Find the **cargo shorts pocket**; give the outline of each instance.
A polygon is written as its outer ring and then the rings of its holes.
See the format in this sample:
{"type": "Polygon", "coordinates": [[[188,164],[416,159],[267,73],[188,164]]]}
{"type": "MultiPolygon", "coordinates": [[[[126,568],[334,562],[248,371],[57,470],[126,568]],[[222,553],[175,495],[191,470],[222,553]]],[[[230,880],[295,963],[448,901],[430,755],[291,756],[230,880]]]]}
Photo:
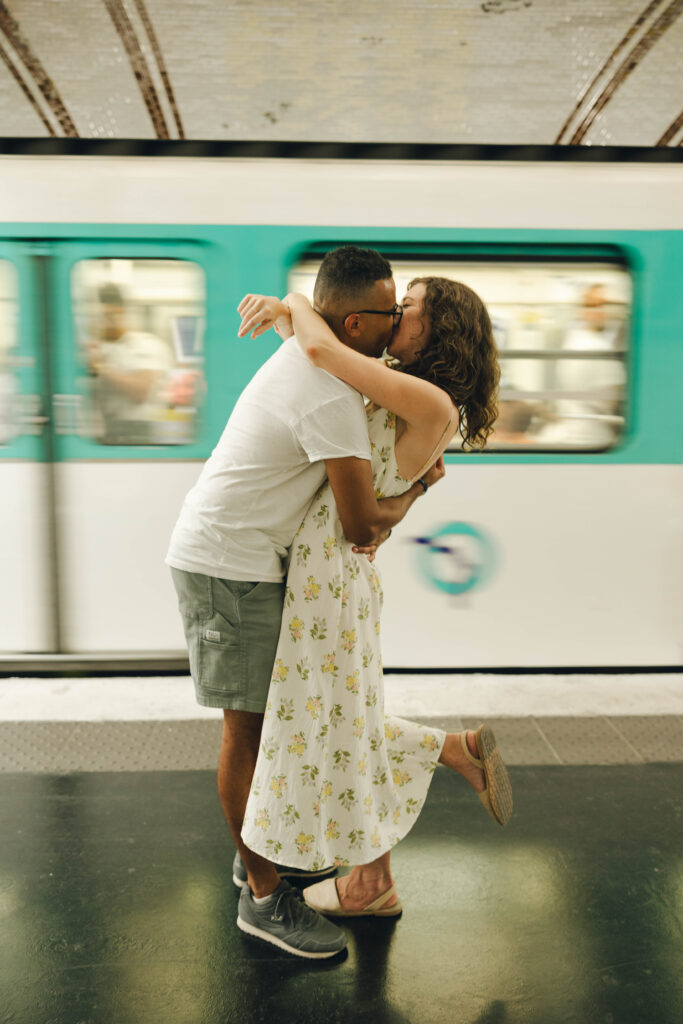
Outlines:
{"type": "Polygon", "coordinates": [[[241,647],[239,636],[232,638],[224,636],[224,628],[218,630],[210,627],[215,624],[200,626],[197,647],[197,682],[200,689],[208,694],[236,696],[241,693],[243,684],[242,678],[241,647]]]}
{"type": "Polygon", "coordinates": [[[242,649],[244,640],[242,624],[238,608],[238,596],[235,589],[247,592],[254,587],[253,583],[238,583],[212,578],[210,582],[211,598],[211,615],[197,623],[197,679],[202,690],[217,695],[238,696],[244,688],[242,656],[242,649]]]}

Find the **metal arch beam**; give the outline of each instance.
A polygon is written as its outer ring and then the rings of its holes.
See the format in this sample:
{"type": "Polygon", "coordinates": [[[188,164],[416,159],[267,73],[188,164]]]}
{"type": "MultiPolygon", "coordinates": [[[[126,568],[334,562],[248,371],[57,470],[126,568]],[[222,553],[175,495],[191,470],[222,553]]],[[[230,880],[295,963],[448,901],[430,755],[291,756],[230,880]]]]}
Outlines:
{"type": "Polygon", "coordinates": [[[42,121],[49,135],[55,137],[57,133],[45,115],[38,102],[18,70],[0,43],[0,58],[5,64],[17,83],[19,87],[42,121]]]}
{"type": "Polygon", "coordinates": [[[132,71],[151,119],[157,139],[169,139],[170,135],[156,89],[152,80],[149,68],[133,25],[121,0],[102,0],[127,53],[132,71]]]}
{"type": "MultiPolygon", "coordinates": [[[[78,138],[79,134],[53,82],[32,50],[15,19],[10,13],[5,3],[0,0],[0,29],[27,70],[58,122],[65,136],[78,138]]],[[[25,84],[20,78],[19,73],[11,64],[3,50],[3,57],[13,75],[19,82],[21,88],[32,104],[39,112],[42,120],[46,124],[46,119],[25,84]]],[[[48,129],[52,135],[56,134],[48,124],[48,129]]]]}
{"type": "Polygon", "coordinates": [[[185,135],[183,126],[161,48],[148,12],[143,0],[134,0],[140,18],[151,45],[162,82],[164,87],[177,129],[179,139],[184,139],[185,135]]]}
{"type": "Polygon", "coordinates": [[[635,69],[639,63],[665,32],[677,19],[683,10],[683,0],[675,0],[666,8],[637,45],[621,64],[603,90],[599,97],[594,102],[570,140],[570,144],[579,144],[587,133],[597,115],[607,105],[618,88],[635,69]]]}
{"type": "MultiPolygon", "coordinates": [[[[657,146],[668,146],[683,128],[683,110],[679,115],[666,130],[660,138],[655,144],[657,146]]],[[[683,137],[677,143],[678,147],[683,145],[683,137]]]]}
{"type": "MultiPolygon", "coordinates": [[[[598,96],[592,100],[580,123],[569,140],[568,145],[579,145],[590,128],[596,116],[610,101],[616,91],[668,28],[673,24],[683,9],[683,0],[674,0],[671,4],[662,12],[645,33],[643,37],[612,74],[598,96]]],[[[561,144],[572,122],[579,112],[584,101],[640,29],[662,4],[663,0],[651,0],[601,67],[590,83],[582,92],[574,108],[564,123],[554,143],[561,144]]]]}

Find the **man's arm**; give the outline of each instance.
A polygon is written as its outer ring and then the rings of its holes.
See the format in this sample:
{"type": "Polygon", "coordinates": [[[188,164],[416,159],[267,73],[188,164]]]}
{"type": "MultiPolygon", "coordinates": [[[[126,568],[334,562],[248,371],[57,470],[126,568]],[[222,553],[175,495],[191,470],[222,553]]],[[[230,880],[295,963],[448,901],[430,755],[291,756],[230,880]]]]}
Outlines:
{"type": "Polygon", "coordinates": [[[147,369],[115,371],[102,363],[91,363],[93,373],[101,379],[107,381],[118,391],[122,392],[138,404],[146,400],[155,381],[160,375],[159,371],[147,369]]]}
{"type": "MultiPolygon", "coordinates": [[[[354,544],[364,546],[378,543],[385,537],[386,533],[402,520],[416,499],[425,493],[421,483],[416,482],[400,496],[378,499],[375,494],[370,461],[355,457],[325,460],[328,476],[346,538],[354,544]]],[[[429,487],[446,474],[441,458],[424,476],[429,487]]]]}

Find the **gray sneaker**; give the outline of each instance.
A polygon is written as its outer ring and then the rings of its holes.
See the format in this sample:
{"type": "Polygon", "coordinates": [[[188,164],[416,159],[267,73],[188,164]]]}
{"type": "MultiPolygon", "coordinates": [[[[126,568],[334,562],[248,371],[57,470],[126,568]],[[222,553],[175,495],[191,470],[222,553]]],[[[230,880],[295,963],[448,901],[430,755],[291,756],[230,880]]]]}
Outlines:
{"type": "Polygon", "coordinates": [[[283,880],[265,904],[256,904],[249,887],[243,889],[239,898],[237,925],[245,933],[268,942],[294,955],[311,959],[330,958],[346,948],[346,936],[342,930],[308,906],[299,890],[283,880]]]}
{"type": "MultiPolygon", "coordinates": [[[[295,880],[303,880],[320,879],[332,875],[337,871],[336,867],[331,866],[318,870],[306,870],[275,864],[276,869],[281,878],[287,877],[295,880]]],[[[238,852],[236,852],[233,863],[233,881],[235,885],[241,888],[247,887],[248,883],[247,872],[238,852]]]]}

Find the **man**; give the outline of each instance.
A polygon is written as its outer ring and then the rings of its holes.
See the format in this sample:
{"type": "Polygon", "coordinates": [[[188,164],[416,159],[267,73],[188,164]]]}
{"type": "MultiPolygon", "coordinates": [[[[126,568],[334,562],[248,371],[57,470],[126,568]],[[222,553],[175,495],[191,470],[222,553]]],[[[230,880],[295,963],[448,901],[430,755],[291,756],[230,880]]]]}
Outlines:
{"type": "Polygon", "coordinates": [[[536,437],[545,443],[559,442],[592,447],[609,447],[615,443],[623,427],[626,374],[622,354],[623,346],[623,324],[610,311],[610,307],[620,308],[609,300],[605,287],[600,284],[593,284],[583,292],[577,317],[564,338],[563,351],[577,353],[577,359],[566,359],[557,365],[557,382],[561,391],[570,392],[569,397],[560,398],[556,404],[556,419],[536,437]],[[596,359],[595,355],[603,352],[609,355],[604,359],[596,359]],[[581,352],[589,353],[593,358],[581,358],[581,352]]]}
{"type": "MultiPolygon", "coordinates": [[[[245,847],[241,839],[243,818],[259,748],[260,733],[282,619],[286,555],[310,502],[327,475],[330,481],[347,539],[362,546],[380,543],[424,490],[418,482],[402,496],[378,501],[374,492],[366,417],[362,397],[345,383],[313,366],[302,352],[295,337],[290,337],[257,373],[238,400],[222,436],[184,504],[171,541],[167,562],[172,568],[189,649],[191,671],[199,704],[223,708],[224,724],[218,772],[219,795],[238,853],[234,867],[236,882],[246,882],[240,900],[238,923],[244,930],[302,957],[330,957],[345,947],[344,932],[306,906],[299,891],[281,879],[276,866],[245,847]]],[[[378,252],[346,246],[324,256],[313,293],[317,308],[341,341],[365,355],[379,356],[390,341],[395,320],[401,320],[390,266],[378,252]]],[[[436,468],[426,480],[434,483],[443,473],[436,468]]],[[[311,877],[311,873],[284,869],[285,874],[311,877]]]]}
{"type": "Polygon", "coordinates": [[[129,328],[126,304],[118,286],[108,283],[100,287],[101,322],[100,339],[88,346],[89,371],[94,378],[94,393],[103,421],[103,443],[139,444],[155,441],[154,430],[163,406],[160,394],[161,388],[173,366],[172,352],[161,339],[147,332],[133,331],[129,328]]]}

